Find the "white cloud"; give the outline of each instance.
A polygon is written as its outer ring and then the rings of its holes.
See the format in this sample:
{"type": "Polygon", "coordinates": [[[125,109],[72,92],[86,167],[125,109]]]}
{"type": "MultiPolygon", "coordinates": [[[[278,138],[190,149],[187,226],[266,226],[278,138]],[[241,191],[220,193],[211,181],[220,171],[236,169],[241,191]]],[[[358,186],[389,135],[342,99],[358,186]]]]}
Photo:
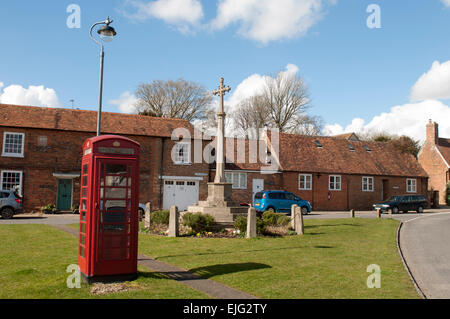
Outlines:
{"type": "Polygon", "coordinates": [[[450,7],[450,0],[441,0],[441,1],[446,7],[450,7]]]}
{"type": "Polygon", "coordinates": [[[32,106],[55,107],[61,106],[61,104],[56,93],[54,89],[46,88],[42,85],[38,86],[29,86],[27,89],[19,85],[10,85],[4,88],[4,83],[0,81],[0,103],[7,104],[25,105],[32,106]]]}
{"type": "Polygon", "coordinates": [[[450,107],[439,101],[433,100],[427,100],[418,103],[414,103],[397,106],[392,107],[389,113],[383,113],[374,117],[367,125],[363,119],[356,118],[348,125],[345,128],[338,124],[326,125],[323,133],[326,135],[334,135],[353,132],[358,133],[364,133],[368,131],[373,132],[387,132],[391,134],[402,135],[406,135],[418,140],[425,141],[425,126],[429,119],[431,119],[439,124],[440,136],[445,137],[450,137],[450,107]]]}
{"type": "MultiPolygon", "coordinates": [[[[222,29],[237,22],[240,26],[238,33],[243,36],[265,44],[271,41],[282,39],[288,39],[304,35],[323,15],[323,0],[279,0],[275,1],[271,0],[219,0],[217,16],[211,23],[212,30],[222,29]]],[[[336,0],[327,1],[332,4],[336,4],[336,0]]]]}
{"type": "Polygon", "coordinates": [[[181,32],[185,33],[190,31],[192,26],[195,26],[199,24],[204,15],[202,5],[200,0],[160,0],[147,2],[130,0],[132,1],[126,1],[126,5],[133,6],[137,10],[134,14],[124,13],[124,15],[132,19],[145,20],[152,18],[160,19],[171,25],[176,26],[181,32]]]}
{"type": "MultiPolygon", "coordinates": [[[[231,95],[225,103],[227,108],[227,112],[232,113],[240,103],[247,98],[258,94],[263,92],[265,81],[274,81],[275,79],[268,75],[261,75],[256,73],[244,79],[233,91],[231,95]]],[[[289,64],[286,66],[286,70],[280,72],[279,75],[294,76],[298,73],[299,69],[295,64],[289,64]]]]}
{"type": "Polygon", "coordinates": [[[411,100],[415,101],[431,99],[446,99],[450,98],[450,61],[445,62],[441,64],[436,60],[432,65],[431,69],[427,72],[422,75],[414,85],[411,90],[411,100]]]}
{"type": "Polygon", "coordinates": [[[121,112],[132,114],[131,113],[137,113],[136,104],[138,100],[135,96],[128,91],[127,91],[123,93],[122,93],[118,99],[114,100],[110,100],[109,103],[118,107],[121,112]]]}

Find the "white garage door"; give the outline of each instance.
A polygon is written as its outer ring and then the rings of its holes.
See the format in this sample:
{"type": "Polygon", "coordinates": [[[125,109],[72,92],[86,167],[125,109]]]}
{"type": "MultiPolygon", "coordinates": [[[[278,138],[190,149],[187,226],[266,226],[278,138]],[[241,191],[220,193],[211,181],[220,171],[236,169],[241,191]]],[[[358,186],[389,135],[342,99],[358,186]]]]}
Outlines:
{"type": "Polygon", "coordinates": [[[199,200],[199,181],[181,181],[167,180],[164,182],[164,186],[163,209],[167,210],[174,205],[178,207],[179,211],[186,211],[189,206],[196,204],[199,200]]]}

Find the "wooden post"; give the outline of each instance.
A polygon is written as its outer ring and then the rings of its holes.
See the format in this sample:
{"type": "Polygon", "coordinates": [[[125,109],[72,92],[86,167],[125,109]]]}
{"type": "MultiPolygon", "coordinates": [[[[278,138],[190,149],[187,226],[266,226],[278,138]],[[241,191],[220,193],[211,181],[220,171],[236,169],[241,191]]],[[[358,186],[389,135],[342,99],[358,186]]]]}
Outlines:
{"type": "Polygon", "coordinates": [[[297,206],[295,208],[295,219],[294,217],[295,223],[295,230],[298,235],[303,235],[304,233],[303,214],[302,216],[301,208],[297,206]]]}
{"type": "Polygon", "coordinates": [[[356,210],[352,209],[350,211],[350,218],[355,218],[355,211],[356,210]]]}
{"type": "Polygon", "coordinates": [[[252,207],[251,206],[248,210],[247,225],[247,229],[246,238],[252,238],[257,237],[257,233],[256,214],[256,209],[252,207]]]}
{"type": "Polygon", "coordinates": [[[389,211],[389,218],[392,218],[392,208],[390,208],[389,211]]]}
{"type": "Polygon", "coordinates": [[[178,207],[176,206],[171,206],[170,209],[169,227],[169,231],[168,236],[171,237],[178,237],[179,235],[179,216],[178,207]]]}
{"type": "Polygon", "coordinates": [[[144,226],[146,229],[150,228],[151,222],[151,203],[149,202],[147,203],[146,204],[145,216],[144,221],[144,226]]]}

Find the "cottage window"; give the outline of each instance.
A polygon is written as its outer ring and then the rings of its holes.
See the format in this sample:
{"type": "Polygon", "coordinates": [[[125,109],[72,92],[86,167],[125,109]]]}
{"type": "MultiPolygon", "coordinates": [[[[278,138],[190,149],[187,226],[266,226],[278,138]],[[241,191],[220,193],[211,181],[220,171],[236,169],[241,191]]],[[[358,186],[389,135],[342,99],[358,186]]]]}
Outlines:
{"type": "Polygon", "coordinates": [[[329,190],[334,191],[340,191],[341,189],[341,176],[339,175],[330,175],[329,178],[329,190]]]}
{"type": "Polygon", "coordinates": [[[236,172],[226,172],[225,174],[225,178],[227,183],[233,183],[232,188],[235,189],[247,189],[247,175],[246,173],[236,172]]]}
{"type": "Polygon", "coordinates": [[[3,149],[2,156],[7,157],[24,157],[24,146],[25,134],[23,133],[14,133],[6,132],[4,133],[3,144],[3,149]]]}
{"type": "Polygon", "coordinates": [[[299,174],[299,190],[312,190],[312,175],[310,174],[299,174]]]}
{"type": "Polygon", "coordinates": [[[374,190],[374,181],[373,177],[362,177],[362,191],[367,192],[373,192],[374,190]]]}
{"type": "Polygon", "coordinates": [[[182,142],[175,144],[175,146],[174,163],[179,165],[186,164],[190,164],[190,157],[191,159],[190,152],[190,143],[180,143],[182,142]]]}
{"type": "Polygon", "coordinates": [[[16,190],[22,197],[22,171],[1,171],[1,190],[16,190]]]}
{"type": "Polygon", "coordinates": [[[417,186],[416,179],[407,179],[406,182],[406,191],[409,193],[416,193],[417,191],[417,186]]]}

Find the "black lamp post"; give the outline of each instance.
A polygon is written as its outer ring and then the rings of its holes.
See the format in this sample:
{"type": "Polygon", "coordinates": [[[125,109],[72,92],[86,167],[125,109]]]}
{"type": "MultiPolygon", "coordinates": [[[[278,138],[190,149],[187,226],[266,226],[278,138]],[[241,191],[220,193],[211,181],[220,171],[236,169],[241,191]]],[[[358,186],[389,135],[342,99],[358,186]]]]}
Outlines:
{"type": "Polygon", "coordinates": [[[104,25],[99,28],[97,32],[102,40],[105,42],[111,42],[116,35],[116,31],[110,25],[113,21],[109,17],[104,21],[98,22],[93,25],[90,30],[90,35],[91,39],[101,47],[100,60],[100,65],[99,88],[99,104],[98,108],[97,129],[97,136],[100,136],[101,132],[101,123],[102,101],[103,79],[104,54],[104,47],[102,43],[94,38],[92,33],[94,29],[97,25],[104,25]]]}

